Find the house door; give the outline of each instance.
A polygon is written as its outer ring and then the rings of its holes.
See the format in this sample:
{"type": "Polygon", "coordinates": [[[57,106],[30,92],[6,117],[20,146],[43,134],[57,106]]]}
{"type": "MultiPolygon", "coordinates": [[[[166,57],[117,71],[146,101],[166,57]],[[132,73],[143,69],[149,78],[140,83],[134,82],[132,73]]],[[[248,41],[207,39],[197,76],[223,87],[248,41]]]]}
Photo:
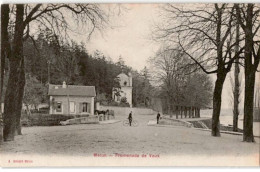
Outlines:
{"type": "Polygon", "coordinates": [[[75,102],[70,102],[70,113],[75,113],[75,102]]]}

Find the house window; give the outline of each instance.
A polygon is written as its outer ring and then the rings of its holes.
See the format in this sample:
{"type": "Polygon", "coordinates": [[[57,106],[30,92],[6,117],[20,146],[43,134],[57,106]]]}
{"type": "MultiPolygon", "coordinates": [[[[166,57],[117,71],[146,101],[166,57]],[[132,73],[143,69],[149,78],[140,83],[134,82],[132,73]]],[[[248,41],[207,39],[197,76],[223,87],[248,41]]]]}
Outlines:
{"type": "Polygon", "coordinates": [[[84,103],[86,102],[82,103],[82,112],[88,112],[88,103],[84,103]]]}
{"type": "Polygon", "coordinates": [[[61,102],[57,102],[56,112],[62,112],[62,103],[61,102]]]}
{"type": "Polygon", "coordinates": [[[71,113],[75,113],[75,102],[70,102],[70,111],[71,113]]]}

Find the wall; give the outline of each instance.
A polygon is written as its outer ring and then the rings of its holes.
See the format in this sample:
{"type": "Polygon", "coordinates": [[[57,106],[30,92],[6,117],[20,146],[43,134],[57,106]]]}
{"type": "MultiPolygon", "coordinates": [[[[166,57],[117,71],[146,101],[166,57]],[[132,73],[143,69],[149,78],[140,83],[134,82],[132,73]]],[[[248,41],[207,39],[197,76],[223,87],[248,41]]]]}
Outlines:
{"type": "Polygon", "coordinates": [[[99,105],[99,103],[97,103],[96,108],[97,106],[97,110],[108,110],[106,109],[113,110],[115,115],[115,116],[119,116],[120,115],[124,116],[128,116],[128,115],[132,110],[133,115],[151,115],[149,114],[153,115],[158,112],[151,110],[153,109],[145,108],[139,108],[123,107],[111,106],[107,106],[99,105]]]}
{"type": "MultiPolygon", "coordinates": [[[[123,93],[121,93],[121,98],[124,97],[125,97],[127,98],[127,102],[131,105],[129,106],[132,107],[132,88],[133,90],[132,83],[132,77],[130,73],[129,72],[129,76],[125,75],[127,74],[122,73],[117,76],[119,79],[119,83],[121,87],[120,91],[121,90],[123,93]]],[[[114,91],[112,91],[112,100],[113,98],[116,102],[120,102],[121,101],[117,101],[117,100],[114,96],[114,91]]]]}
{"type": "Polygon", "coordinates": [[[98,123],[99,121],[98,116],[89,116],[87,117],[76,118],[65,120],[67,121],[61,121],[60,123],[61,125],[65,125],[80,124],[85,124],[98,123]]]}
{"type": "Polygon", "coordinates": [[[127,76],[126,74],[122,73],[117,76],[119,79],[119,83],[121,87],[123,86],[128,86],[132,87],[132,76],[127,76]],[[126,81],[126,85],[125,84],[126,81]]]}
{"type": "Polygon", "coordinates": [[[121,87],[121,91],[122,91],[126,94],[125,97],[127,98],[127,102],[131,105],[129,106],[132,107],[132,87],[121,87]]]}
{"type": "Polygon", "coordinates": [[[75,102],[75,113],[68,113],[68,100],[67,96],[50,96],[50,100],[51,102],[53,97],[55,100],[55,102],[62,102],[62,112],[57,112],[52,108],[54,107],[50,106],[50,114],[63,114],[67,115],[68,114],[73,115],[86,114],[90,114],[88,113],[80,113],[80,103],[85,102],[89,103],[91,105],[89,106],[90,110],[89,111],[91,115],[94,115],[94,97],[89,97],[69,96],[69,101],[71,102],[75,102]]]}
{"type": "Polygon", "coordinates": [[[257,122],[260,122],[260,107],[255,107],[254,110],[253,120],[257,122]]]}

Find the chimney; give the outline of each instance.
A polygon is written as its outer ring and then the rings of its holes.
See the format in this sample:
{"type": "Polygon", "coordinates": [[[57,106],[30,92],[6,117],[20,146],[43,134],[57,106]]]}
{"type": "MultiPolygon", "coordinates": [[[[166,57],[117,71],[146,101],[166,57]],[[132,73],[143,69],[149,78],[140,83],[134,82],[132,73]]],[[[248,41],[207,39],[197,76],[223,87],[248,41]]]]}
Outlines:
{"type": "Polygon", "coordinates": [[[66,88],[67,86],[65,81],[63,81],[63,83],[62,88],[66,88]]]}

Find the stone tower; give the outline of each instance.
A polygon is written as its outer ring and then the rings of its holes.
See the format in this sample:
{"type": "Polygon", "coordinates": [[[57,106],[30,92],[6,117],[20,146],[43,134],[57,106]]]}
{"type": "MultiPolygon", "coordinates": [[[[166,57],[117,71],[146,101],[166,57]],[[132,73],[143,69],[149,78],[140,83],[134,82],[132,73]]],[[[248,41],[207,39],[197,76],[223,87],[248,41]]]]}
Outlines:
{"type": "Polygon", "coordinates": [[[129,102],[130,107],[132,107],[132,88],[133,90],[132,83],[132,77],[131,73],[128,73],[128,75],[124,74],[126,73],[121,73],[117,76],[119,79],[119,83],[121,88],[113,88],[112,94],[112,98],[117,102],[120,102],[121,100],[121,98],[126,97],[128,104],[129,102]],[[120,96],[116,96],[115,93],[116,91],[114,90],[120,91],[120,96]]]}

